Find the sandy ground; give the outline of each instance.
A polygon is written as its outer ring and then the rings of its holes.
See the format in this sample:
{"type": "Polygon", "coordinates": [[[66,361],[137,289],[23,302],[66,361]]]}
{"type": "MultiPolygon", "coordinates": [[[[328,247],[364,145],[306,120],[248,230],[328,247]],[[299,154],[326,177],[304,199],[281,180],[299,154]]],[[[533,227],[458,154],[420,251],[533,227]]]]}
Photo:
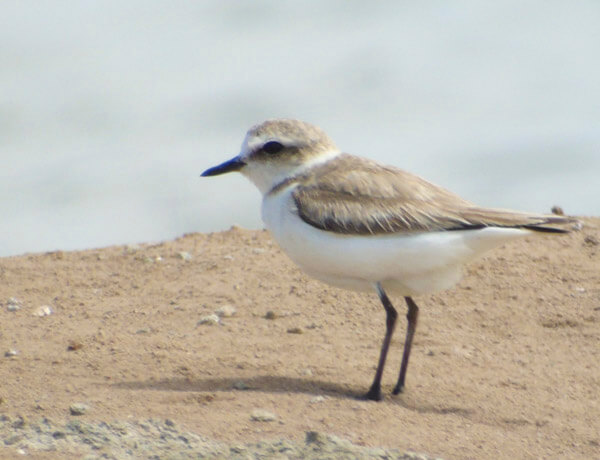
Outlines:
{"type": "MultiPolygon", "coordinates": [[[[390,395],[399,368],[405,323],[402,315],[384,376],[385,399],[378,403],[359,400],[371,383],[384,331],[384,311],[375,295],[357,294],[331,288],[308,278],[299,271],[264,231],[233,230],[211,234],[192,234],[165,243],[70,252],[25,255],[0,259],[0,414],[65,421],[72,419],[68,406],[78,401],[90,406],[80,421],[169,419],[201,436],[233,443],[278,438],[303,439],[307,429],[330,433],[362,445],[391,447],[449,458],[600,458],[600,219],[586,219],[584,230],[563,236],[535,235],[499,248],[466,269],[463,281],[454,289],[438,295],[415,298],[422,310],[404,393],[396,397],[390,395]],[[228,305],[237,311],[216,325],[198,324],[201,319],[228,305]],[[251,420],[256,408],[274,413],[277,420],[268,422],[251,420]],[[52,314],[38,317],[42,306],[50,306],[52,314]]],[[[392,299],[402,314],[406,311],[402,299],[392,299]]],[[[0,447],[0,456],[15,455],[8,447],[0,447]]]]}

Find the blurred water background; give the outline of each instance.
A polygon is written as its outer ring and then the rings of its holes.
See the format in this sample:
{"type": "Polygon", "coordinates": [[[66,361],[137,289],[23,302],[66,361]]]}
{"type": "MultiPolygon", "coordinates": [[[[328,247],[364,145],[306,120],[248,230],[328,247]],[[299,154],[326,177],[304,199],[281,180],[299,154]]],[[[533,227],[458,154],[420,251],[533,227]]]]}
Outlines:
{"type": "Polygon", "coordinates": [[[385,2],[345,1],[165,2],[153,0],[37,1],[3,0],[0,11],[0,256],[59,249],[63,250],[169,239],[188,232],[224,230],[233,224],[261,229],[259,192],[239,174],[200,180],[201,171],[237,154],[247,128],[271,117],[296,117],[322,126],[343,150],[392,164],[419,174],[482,205],[546,212],[556,203],[570,214],[600,216],[600,3],[594,1],[473,1],[385,2]]]}

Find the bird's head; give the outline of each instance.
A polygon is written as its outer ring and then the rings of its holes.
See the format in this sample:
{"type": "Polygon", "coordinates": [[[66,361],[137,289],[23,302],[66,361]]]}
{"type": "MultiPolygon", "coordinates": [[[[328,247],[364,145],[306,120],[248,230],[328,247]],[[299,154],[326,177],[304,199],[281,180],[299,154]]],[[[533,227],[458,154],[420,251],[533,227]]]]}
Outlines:
{"type": "Polygon", "coordinates": [[[206,170],[202,173],[202,177],[218,175],[234,171],[238,171],[250,179],[258,188],[264,194],[286,178],[299,173],[305,168],[328,159],[341,152],[323,130],[311,124],[297,120],[289,119],[273,119],[254,126],[247,133],[242,144],[240,154],[233,158],[219,165],[206,170]]]}

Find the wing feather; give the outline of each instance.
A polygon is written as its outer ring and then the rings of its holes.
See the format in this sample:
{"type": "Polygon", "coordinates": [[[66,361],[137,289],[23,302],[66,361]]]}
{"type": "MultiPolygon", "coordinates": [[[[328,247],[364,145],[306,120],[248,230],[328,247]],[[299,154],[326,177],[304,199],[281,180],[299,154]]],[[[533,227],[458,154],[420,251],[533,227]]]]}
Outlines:
{"type": "Polygon", "coordinates": [[[297,213],[307,223],[322,230],[346,234],[368,234],[413,233],[429,231],[443,231],[497,227],[525,228],[538,231],[561,232],[569,231],[555,227],[575,222],[572,218],[562,216],[529,214],[514,211],[479,207],[440,187],[430,183],[417,176],[396,168],[384,166],[366,159],[345,154],[316,166],[293,180],[298,183],[292,193],[297,213]]]}

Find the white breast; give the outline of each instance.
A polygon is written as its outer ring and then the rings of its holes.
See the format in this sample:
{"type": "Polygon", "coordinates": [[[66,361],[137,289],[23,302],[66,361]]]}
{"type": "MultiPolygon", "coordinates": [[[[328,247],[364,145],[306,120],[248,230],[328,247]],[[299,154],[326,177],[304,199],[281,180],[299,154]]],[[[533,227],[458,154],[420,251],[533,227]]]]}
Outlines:
{"type": "Polygon", "coordinates": [[[400,295],[413,295],[429,293],[447,289],[460,280],[462,265],[488,250],[516,237],[528,234],[527,230],[503,228],[488,228],[477,230],[404,234],[399,233],[386,235],[344,235],[318,229],[306,223],[297,215],[291,194],[293,186],[274,195],[268,195],[263,199],[262,218],[275,239],[294,262],[310,275],[331,285],[358,291],[370,290],[376,282],[381,282],[385,289],[400,295]]]}

